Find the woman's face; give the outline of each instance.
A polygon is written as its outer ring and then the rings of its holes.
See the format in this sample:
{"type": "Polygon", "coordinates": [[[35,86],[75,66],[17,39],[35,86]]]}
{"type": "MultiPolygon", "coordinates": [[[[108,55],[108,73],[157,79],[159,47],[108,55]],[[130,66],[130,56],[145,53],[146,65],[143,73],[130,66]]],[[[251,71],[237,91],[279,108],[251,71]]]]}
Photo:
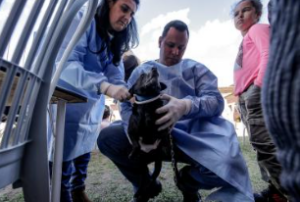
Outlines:
{"type": "Polygon", "coordinates": [[[114,0],[108,0],[109,2],[110,12],[109,14],[110,26],[113,31],[119,32],[124,30],[131,21],[135,13],[137,8],[136,4],[134,0],[118,0],[114,2],[112,1],[114,0]]]}
{"type": "Polygon", "coordinates": [[[235,9],[234,12],[234,23],[237,30],[241,31],[241,32],[243,36],[247,33],[251,26],[258,22],[259,20],[260,15],[257,14],[256,9],[255,9],[250,1],[244,1],[240,3],[239,3],[235,9]]]}

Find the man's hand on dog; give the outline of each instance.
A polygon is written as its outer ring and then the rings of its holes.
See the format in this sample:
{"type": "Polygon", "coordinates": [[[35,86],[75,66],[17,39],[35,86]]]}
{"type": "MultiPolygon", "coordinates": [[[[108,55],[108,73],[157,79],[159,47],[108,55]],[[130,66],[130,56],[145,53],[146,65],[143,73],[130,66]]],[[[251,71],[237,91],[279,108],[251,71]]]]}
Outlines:
{"type": "Polygon", "coordinates": [[[185,99],[178,99],[174,97],[170,96],[166,94],[162,94],[161,97],[162,100],[167,100],[168,102],[167,104],[162,107],[157,109],[155,113],[161,114],[165,114],[165,115],[156,121],[156,125],[160,125],[159,129],[158,130],[160,131],[169,128],[173,129],[172,128],[181,117],[189,112],[191,108],[191,104],[192,104],[191,100],[185,99]]]}

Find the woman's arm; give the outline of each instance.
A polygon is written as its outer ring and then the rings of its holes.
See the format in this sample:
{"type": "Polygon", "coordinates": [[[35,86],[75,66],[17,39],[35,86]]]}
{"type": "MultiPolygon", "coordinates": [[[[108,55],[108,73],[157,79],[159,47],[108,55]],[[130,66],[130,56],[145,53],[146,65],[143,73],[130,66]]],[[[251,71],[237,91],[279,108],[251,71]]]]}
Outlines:
{"type": "Polygon", "coordinates": [[[259,70],[257,78],[254,80],[254,84],[261,87],[265,72],[267,67],[269,54],[269,38],[270,40],[269,33],[269,27],[268,25],[256,24],[258,25],[253,25],[252,29],[249,30],[249,35],[255,45],[256,48],[259,53],[259,70]]]}

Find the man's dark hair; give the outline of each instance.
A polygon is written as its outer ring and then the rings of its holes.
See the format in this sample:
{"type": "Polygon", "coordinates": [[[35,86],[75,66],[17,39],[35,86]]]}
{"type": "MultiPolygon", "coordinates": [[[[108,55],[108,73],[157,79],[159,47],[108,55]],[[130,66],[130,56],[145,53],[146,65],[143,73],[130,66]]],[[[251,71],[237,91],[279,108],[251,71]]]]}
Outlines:
{"type": "Polygon", "coordinates": [[[123,58],[125,73],[125,81],[127,82],[132,72],[140,63],[139,59],[134,55],[126,55],[128,56],[124,56],[123,58]]]}
{"type": "Polygon", "coordinates": [[[177,20],[172,20],[174,21],[170,21],[164,28],[162,35],[163,39],[167,34],[168,32],[171,27],[175,28],[177,30],[182,32],[187,31],[188,37],[189,35],[189,31],[188,27],[183,21],[177,20]]]}
{"type": "Polygon", "coordinates": [[[103,119],[107,119],[106,118],[110,117],[111,113],[111,110],[109,106],[107,105],[105,105],[104,114],[103,115],[103,119]]]}
{"type": "MultiPolygon", "coordinates": [[[[95,53],[99,54],[106,50],[107,56],[110,51],[113,55],[112,61],[114,65],[118,65],[124,52],[128,51],[128,50],[137,46],[139,42],[136,22],[133,17],[131,21],[124,30],[120,32],[115,32],[111,34],[115,35],[111,41],[108,32],[110,27],[109,12],[110,12],[108,0],[102,0],[97,9],[95,16],[96,26],[97,32],[101,38],[104,43],[101,44],[100,50],[95,53]]],[[[138,9],[139,3],[140,5],[140,0],[134,0],[138,9]]],[[[119,0],[112,0],[114,3],[119,0]]]]}

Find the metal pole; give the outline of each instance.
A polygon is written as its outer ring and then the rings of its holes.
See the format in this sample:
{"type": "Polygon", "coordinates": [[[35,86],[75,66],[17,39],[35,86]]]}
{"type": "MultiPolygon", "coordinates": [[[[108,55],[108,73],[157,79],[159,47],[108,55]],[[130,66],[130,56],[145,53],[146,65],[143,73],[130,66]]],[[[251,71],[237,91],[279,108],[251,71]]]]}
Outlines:
{"type": "Polygon", "coordinates": [[[15,2],[10,12],[9,17],[5,23],[5,24],[1,33],[0,40],[0,45],[1,43],[0,50],[0,57],[3,57],[4,55],[5,50],[10,40],[15,27],[24,8],[27,0],[20,0],[15,2]]]}
{"type": "Polygon", "coordinates": [[[63,153],[64,139],[65,118],[66,110],[66,104],[67,102],[63,100],[59,100],[57,109],[56,130],[54,155],[53,168],[52,183],[51,200],[52,202],[56,202],[60,201],[61,180],[62,170],[63,153]]]}

